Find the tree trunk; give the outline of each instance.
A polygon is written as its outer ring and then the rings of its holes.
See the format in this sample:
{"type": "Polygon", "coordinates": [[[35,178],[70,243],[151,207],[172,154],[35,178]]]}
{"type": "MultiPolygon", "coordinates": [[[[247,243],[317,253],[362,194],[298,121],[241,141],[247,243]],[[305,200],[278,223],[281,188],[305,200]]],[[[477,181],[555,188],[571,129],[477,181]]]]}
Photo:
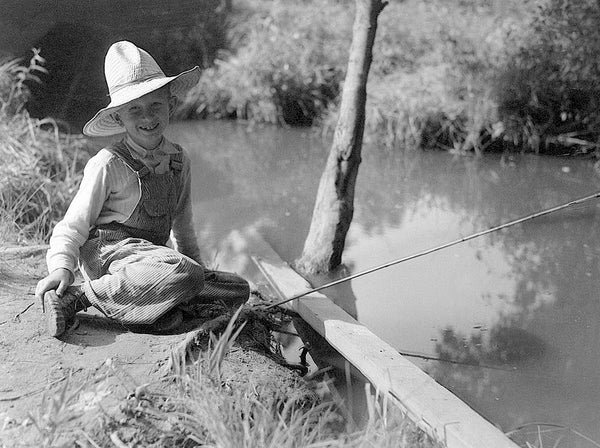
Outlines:
{"type": "Polygon", "coordinates": [[[365,122],[366,84],[372,58],[372,51],[376,33],[377,19],[387,2],[380,0],[356,0],[355,18],[347,72],[343,89],[339,116],[330,153],[320,182],[309,232],[305,242],[302,255],[295,264],[300,271],[309,274],[324,273],[332,270],[340,265],[347,232],[352,220],[354,208],[354,192],[356,179],[361,158],[361,151],[365,122]]]}

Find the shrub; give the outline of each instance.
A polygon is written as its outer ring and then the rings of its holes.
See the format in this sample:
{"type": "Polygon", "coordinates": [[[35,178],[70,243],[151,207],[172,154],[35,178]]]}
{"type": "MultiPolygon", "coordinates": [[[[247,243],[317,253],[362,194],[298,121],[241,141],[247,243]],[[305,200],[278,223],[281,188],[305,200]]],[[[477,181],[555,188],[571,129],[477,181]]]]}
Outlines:
{"type": "Polygon", "coordinates": [[[507,54],[506,64],[496,80],[494,90],[499,106],[499,114],[506,128],[506,137],[514,146],[537,151],[546,151],[568,147],[576,151],[586,152],[597,148],[600,98],[600,61],[598,57],[600,50],[600,6],[596,0],[543,0],[538,3],[535,13],[526,28],[529,32],[507,37],[506,48],[515,50],[507,54]]]}
{"type": "Polygon", "coordinates": [[[290,0],[280,0],[257,5],[254,10],[237,12],[240,23],[235,24],[230,38],[235,52],[222,55],[213,68],[205,71],[197,88],[189,94],[187,104],[184,108],[188,115],[224,117],[283,124],[310,125],[339,93],[347,50],[345,46],[351,19],[342,6],[323,0],[306,1],[299,4],[290,0]]]}
{"type": "MultiPolygon", "coordinates": [[[[502,57],[501,32],[518,20],[515,10],[521,11],[516,2],[482,1],[475,2],[430,0],[424,1],[408,0],[401,3],[391,2],[380,15],[376,42],[373,51],[373,62],[369,76],[366,131],[367,138],[376,139],[386,147],[441,149],[461,152],[473,150],[483,152],[490,144],[489,136],[495,133],[496,111],[489,84],[492,74],[502,57]]],[[[331,128],[336,119],[336,109],[332,107],[324,121],[325,128],[331,128]]]]}
{"type": "MultiPolygon", "coordinates": [[[[597,1],[551,0],[407,0],[389,3],[380,16],[368,88],[366,138],[376,138],[385,146],[394,147],[443,149],[461,153],[473,151],[507,150],[580,153],[594,151],[597,147],[600,65],[597,56],[600,46],[600,9],[597,1]]],[[[352,10],[344,7],[344,1],[306,0],[297,4],[287,0],[257,1],[247,0],[236,13],[230,37],[233,52],[222,55],[213,68],[207,70],[186,106],[187,114],[305,125],[317,123],[327,131],[334,128],[351,35],[352,10]]]]}

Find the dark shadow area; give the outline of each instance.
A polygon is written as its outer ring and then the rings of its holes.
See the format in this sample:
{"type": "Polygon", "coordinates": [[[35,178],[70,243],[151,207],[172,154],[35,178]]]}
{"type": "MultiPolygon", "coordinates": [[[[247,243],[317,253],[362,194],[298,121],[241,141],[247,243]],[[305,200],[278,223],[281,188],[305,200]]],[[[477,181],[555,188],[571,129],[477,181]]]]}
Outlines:
{"type": "Polygon", "coordinates": [[[158,335],[170,335],[185,334],[201,327],[205,323],[216,316],[198,317],[193,317],[184,313],[184,319],[182,323],[172,330],[166,331],[159,331],[152,325],[128,325],[124,328],[134,333],[158,335]]]}
{"type": "Polygon", "coordinates": [[[111,43],[111,39],[107,31],[79,24],[59,23],[49,30],[50,31],[33,46],[41,50],[41,56],[46,60],[45,67],[49,73],[40,74],[41,83],[29,82],[28,86],[33,94],[27,105],[27,109],[33,117],[42,119],[50,116],[71,132],[80,132],[85,122],[91,118],[96,111],[108,104],[107,90],[103,72],[104,56],[111,43]]]}
{"type": "Polygon", "coordinates": [[[159,332],[151,325],[124,325],[117,321],[108,318],[96,312],[90,313],[79,313],[73,326],[60,338],[65,342],[72,345],[93,346],[102,346],[109,345],[115,342],[117,335],[129,332],[141,334],[162,335],[166,336],[170,335],[185,334],[200,327],[203,324],[211,318],[209,317],[192,317],[187,315],[182,323],[176,328],[170,331],[159,332]]]}
{"type": "MultiPolygon", "coordinates": [[[[46,60],[45,67],[49,73],[40,74],[41,83],[28,82],[32,97],[26,108],[34,118],[53,118],[64,129],[73,132],[81,132],[83,125],[100,109],[110,103],[104,75],[104,57],[111,44],[120,40],[129,40],[152,55],[166,74],[170,76],[197,65],[205,68],[211,65],[218,52],[227,47],[228,10],[221,7],[220,0],[201,0],[173,2],[170,6],[159,0],[106,2],[99,0],[95,2],[76,2],[63,5],[70,10],[62,11],[51,5],[37,6],[32,10],[38,14],[46,13],[45,25],[55,24],[41,37],[27,46],[40,49],[40,55],[46,60]]],[[[29,52],[18,55],[27,62],[33,55],[29,52]]],[[[16,23],[25,23],[26,19],[17,14],[16,23]]]]}
{"type": "Polygon", "coordinates": [[[437,343],[435,350],[439,358],[444,361],[458,362],[476,366],[481,364],[512,367],[516,364],[534,361],[542,357],[547,349],[546,345],[542,339],[521,328],[506,323],[493,326],[488,332],[475,331],[469,336],[458,333],[451,328],[441,330],[441,341],[437,343]]]}
{"type": "Polygon", "coordinates": [[[293,324],[298,334],[304,343],[307,350],[319,370],[314,376],[322,375],[323,379],[331,381],[329,388],[342,399],[340,407],[358,427],[365,424],[368,418],[366,411],[367,407],[367,397],[365,391],[365,385],[369,383],[368,379],[329,344],[326,339],[318,333],[300,317],[293,318],[293,324]]]}
{"type": "Polygon", "coordinates": [[[60,339],[66,343],[72,345],[89,346],[96,347],[109,345],[115,342],[117,335],[127,332],[127,329],[118,323],[102,316],[84,313],[78,313],[75,323],[60,339]]]}
{"type": "MultiPolygon", "coordinates": [[[[169,331],[159,331],[151,325],[125,325],[119,322],[99,314],[90,314],[80,313],[76,316],[79,321],[79,325],[67,334],[81,334],[88,330],[108,335],[99,343],[93,345],[105,345],[114,341],[114,335],[129,332],[142,334],[163,335],[169,335],[184,334],[198,328],[213,317],[195,317],[185,314],[183,322],[174,329],[169,331]],[[112,339],[105,343],[104,339],[112,339]]],[[[97,334],[94,339],[97,339],[97,334]]]]}

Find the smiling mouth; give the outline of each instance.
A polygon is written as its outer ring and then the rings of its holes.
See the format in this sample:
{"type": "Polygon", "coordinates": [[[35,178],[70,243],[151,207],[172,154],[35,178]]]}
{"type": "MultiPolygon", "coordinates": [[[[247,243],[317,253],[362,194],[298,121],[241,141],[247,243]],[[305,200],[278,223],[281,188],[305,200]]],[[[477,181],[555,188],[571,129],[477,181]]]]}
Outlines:
{"type": "Polygon", "coordinates": [[[140,130],[141,129],[145,131],[151,131],[155,130],[158,126],[159,124],[157,123],[151,126],[140,126],[140,130]]]}

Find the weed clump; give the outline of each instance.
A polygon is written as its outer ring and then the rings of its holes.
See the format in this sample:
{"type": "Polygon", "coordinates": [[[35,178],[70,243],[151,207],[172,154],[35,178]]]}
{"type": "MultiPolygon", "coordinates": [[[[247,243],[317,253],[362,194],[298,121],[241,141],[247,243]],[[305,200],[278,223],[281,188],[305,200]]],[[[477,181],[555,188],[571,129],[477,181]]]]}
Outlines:
{"type": "Polygon", "coordinates": [[[339,94],[347,55],[346,47],[351,25],[351,18],[347,13],[339,14],[344,8],[324,0],[319,0],[308,5],[293,2],[243,3],[232,20],[230,36],[230,47],[236,50],[221,53],[213,67],[205,71],[198,86],[190,92],[183,114],[190,116],[230,118],[260,122],[310,126],[339,94]]]}
{"type": "Polygon", "coordinates": [[[25,82],[39,82],[38,74],[44,72],[43,59],[36,50],[28,65],[23,65],[19,59],[6,59],[0,62],[0,157],[3,162],[0,166],[0,229],[4,243],[42,242],[47,240],[54,225],[62,216],[75,193],[83,167],[89,156],[83,138],[70,136],[60,131],[58,123],[51,119],[32,119],[24,108],[30,94],[25,82]]]}
{"type": "Polygon", "coordinates": [[[107,360],[93,378],[78,387],[66,380],[54,395],[47,393],[39,410],[29,414],[42,446],[66,446],[73,443],[84,446],[113,446],[182,447],[209,446],[226,448],[233,447],[271,447],[284,448],[389,446],[419,448],[442,448],[441,444],[432,441],[392,404],[388,397],[374,394],[367,387],[367,405],[365,423],[359,427],[353,423],[337,393],[332,393],[328,380],[305,379],[288,372],[287,376],[297,378],[297,387],[280,389],[278,375],[259,377],[265,358],[239,363],[240,352],[245,351],[238,342],[240,334],[249,327],[236,320],[240,311],[233,315],[220,335],[208,334],[208,346],[197,353],[191,363],[180,357],[173,374],[140,385],[130,377],[111,359],[107,360]],[[227,366],[228,362],[237,364],[236,371],[245,370],[246,379],[238,382],[227,366]],[[306,390],[320,391],[307,395],[306,390]]]}
{"type": "Polygon", "coordinates": [[[536,8],[526,24],[526,32],[514,33],[506,38],[507,58],[493,85],[493,91],[497,100],[499,116],[505,126],[505,139],[515,146],[543,153],[555,149],[588,153],[597,150],[600,99],[600,66],[597,55],[600,50],[600,31],[597,25],[600,18],[600,5],[594,1],[543,0],[537,3],[536,8]]]}

